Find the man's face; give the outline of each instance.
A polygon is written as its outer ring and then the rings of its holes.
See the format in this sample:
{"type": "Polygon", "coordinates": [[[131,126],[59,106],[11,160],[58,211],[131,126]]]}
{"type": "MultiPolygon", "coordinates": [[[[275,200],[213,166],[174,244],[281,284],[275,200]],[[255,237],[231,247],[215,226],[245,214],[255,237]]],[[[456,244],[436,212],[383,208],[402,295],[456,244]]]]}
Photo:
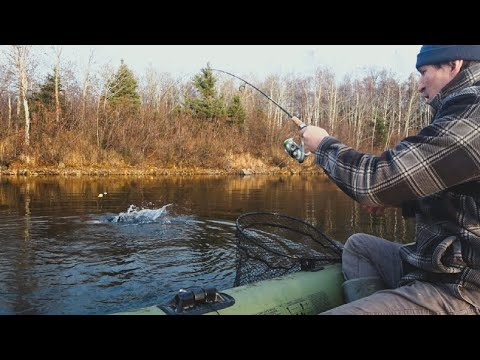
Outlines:
{"type": "Polygon", "coordinates": [[[420,74],[420,77],[418,89],[422,94],[428,104],[432,100],[434,96],[438,94],[458,73],[458,71],[452,71],[452,66],[448,65],[442,65],[439,69],[435,66],[431,65],[427,65],[421,66],[418,70],[420,74]]]}

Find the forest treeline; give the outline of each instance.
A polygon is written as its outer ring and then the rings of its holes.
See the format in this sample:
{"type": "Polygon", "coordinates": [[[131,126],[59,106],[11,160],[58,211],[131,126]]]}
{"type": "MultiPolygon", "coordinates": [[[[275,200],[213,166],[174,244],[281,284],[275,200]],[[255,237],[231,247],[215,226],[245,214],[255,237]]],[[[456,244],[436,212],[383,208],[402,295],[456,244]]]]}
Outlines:
{"type": "MultiPolygon", "coordinates": [[[[298,132],[283,111],[251,87],[234,78],[212,70],[208,64],[192,77],[175,77],[151,66],[142,74],[135,74],[123,61],[115,66],[97,64],[93,52],[86,64],[74,64],[62,58],[62,46],[43,47],[24,45],[5,46],[0,61],[0,169],[49,167],[72,168],[92,167],[105,168],[137,167],[218,169],[230,171],[246,168],[286,168],[299,165],[283,151],[283,141],[298,132]],[[39,68],[48,68],[47,73],[42,75],[39,68]]],[[[431,115],[417,92],[418,79],[413,72],[407,80],[399,79],[397,75],[384,69],[366,68],[360,73],[338,80],[331,69],[319,66],[311,75],[271,75],[260,81],[247,78],[290,112],[309,124],[321,126],[345,143],[366,152],[377,153],[393,145],[402,138],[416,132],[428,123],[431,115]]]]}

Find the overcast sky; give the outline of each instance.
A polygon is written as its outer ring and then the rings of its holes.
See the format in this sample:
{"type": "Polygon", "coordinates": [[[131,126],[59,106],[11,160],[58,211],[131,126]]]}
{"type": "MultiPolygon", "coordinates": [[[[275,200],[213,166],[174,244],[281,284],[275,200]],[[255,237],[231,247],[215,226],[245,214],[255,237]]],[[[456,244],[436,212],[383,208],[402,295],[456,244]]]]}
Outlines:
{"type": "Polygon", "coordinates": [[[284,74],[288,73],[303,74],[313,74],[314,66],[326,66],[331,68],[339,81],[345,75],[363,68],[373,66],[391,70],[403,78],[416,71],[415,67],[416,55],[420,49],[420,45],[63,45],[62,57],[73,61],[81,66],[87,63],[90,51],[94,49],[94,58],[98,64],[110,63],[115,67],[119,65],[121,60],[138,75],[142,75],[147,67],[152,66],[160,72],[166,72],[176,76],[180,76],[198,73],[209,62],[212,67],[235,73],[237,75],[253,75],[261,79],[270,74],[284,74]]]}

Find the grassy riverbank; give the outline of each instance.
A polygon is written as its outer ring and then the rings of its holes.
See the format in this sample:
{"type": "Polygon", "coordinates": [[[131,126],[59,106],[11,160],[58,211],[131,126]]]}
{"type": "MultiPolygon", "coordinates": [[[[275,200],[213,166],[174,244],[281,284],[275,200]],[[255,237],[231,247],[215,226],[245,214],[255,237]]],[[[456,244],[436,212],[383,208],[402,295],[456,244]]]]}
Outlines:
{"type": "Polygon", "coordinates": [[[285,154],[285,162],[279,166],[269,164],[260,159],[256,159],[250,156],[238,156],[231,159],[227,166],[219,167],[203,167],[171,165],[163,167],[154,165],[150,166],[141,165],[139,166],[116,165],[114,166],[107,164],[91,166],[67,166],[62,163],[58,166],[37,166],[18,163],[8,167],[0,167],[0,175],[5,176],[105,176],[116,175],[149,176],[188,175],[244,175],[267,174],[285,174],[316,173],[323,174],[322,169],[315,165],[312,158],[307,159],[303,164],[298,164],[295,160],[291,159],[285,154]]]}

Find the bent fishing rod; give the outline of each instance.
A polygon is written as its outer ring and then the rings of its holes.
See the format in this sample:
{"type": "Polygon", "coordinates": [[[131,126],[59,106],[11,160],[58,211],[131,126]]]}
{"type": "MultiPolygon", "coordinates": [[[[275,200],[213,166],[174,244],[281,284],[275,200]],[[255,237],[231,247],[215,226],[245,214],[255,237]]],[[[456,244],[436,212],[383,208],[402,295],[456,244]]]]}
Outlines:
{"type": "MultiPolygon", "coordinates": [[[[231,76],[238,79],[246,84],[247,84],[259,92],[265,97],[272,102],[279,108],[301,129],[305,128],[307,125],[297,117],[293,115],[285,109],[269,96],[264,92],[252,84],[245,80],[229,72],[222,70],[218,69],[210,68],[210,70],[221,72],[231,76]]],[[[310,155],[310,152],[305,153],[304,146],[304,141],[302,136],[300,145],[296,144],[292,138],[286,139],[284,142],[284,147],[286,152],[300,163],[302,163],[306,156],[310,155]]]]}

